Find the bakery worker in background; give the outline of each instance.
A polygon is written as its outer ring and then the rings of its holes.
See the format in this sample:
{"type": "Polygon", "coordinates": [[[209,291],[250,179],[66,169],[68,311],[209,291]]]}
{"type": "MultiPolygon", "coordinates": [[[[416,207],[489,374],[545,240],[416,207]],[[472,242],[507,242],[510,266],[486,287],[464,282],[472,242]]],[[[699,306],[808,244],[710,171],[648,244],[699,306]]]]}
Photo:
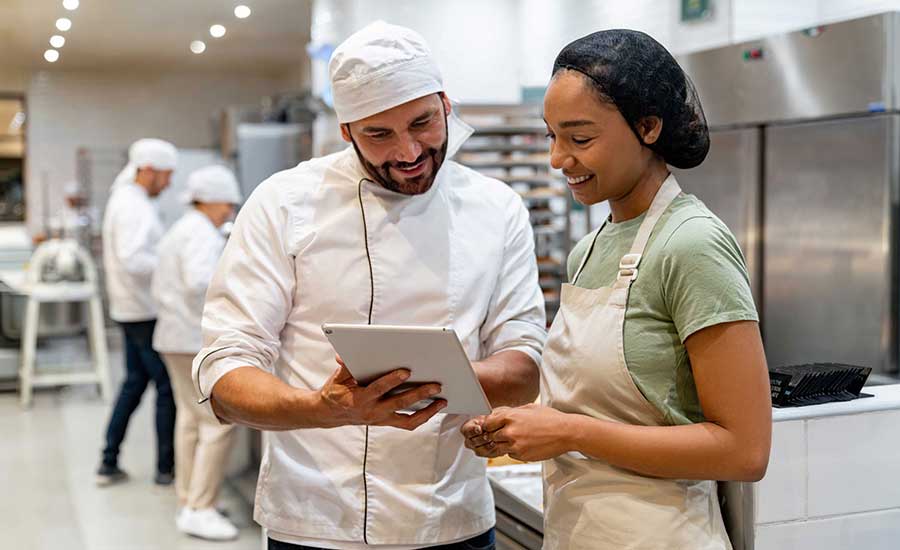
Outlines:
{"type": "Polygon", "coordinates": [[[65,203],[61,213],[61,221],[63,236],[69,239],[73,239],[86,248],[90,249],[92,233],[97,215],[96,208],[90,204],[89,194],[78,181],[73,180],[66,183],[64,187],[64,193],[65,203]]]}
{"type": "Polygon", "coordinates": [[[191,365],[194,357],[202,347],[201,320],[206,291],[226,242],[219,228],[234,217],[235,208],[242,200],[238,183],[233,173],[223,166],[209,166],[190,173],[183,200],[191,207],[169,230],[159,243],[159,266],[153,277],[152,292],[158,307],[158,317],[153,339],[153,348],[161,354],[168,371],[177,405],[175,432],[175,484],[179,509],[176,518],[176,527],[184,533],[209,540],[228,540],[237,537],[238,529],[215,508],[233,438],[233,425],[221,424],[207,407],[198,405],[198,396],[191,380],[191,365]]]}
{"type": "Polygon", "coordinates": [[[156,139],[141,139],[129,148],[129,162],[116,179],[104,215],[102,228],[103,256],[110,315],[123,328],[124,338],[126,375],[109,420],[101,464],[97,472],[97,484],[106,485],[127,479],[127,474],[118,467],[118,454],[132,414],[136,409],[149,382],[153,381],[157,391],[156,407],[157,459],[156,483],[162,485],[172,484],[174,461],[173,436],[175,417],[175,406],[168,376],[164,364],[152,346],[157,311],[150,289],[152,276],[158,264],[157,245],[163,234],[163,227],[153,201],[168,186],[177,162],[177,149],[170,143],[156,139]]]}
{"type": "Polygon", "coordinates": [[[267,430],[255,505],[255,518],[267,531],[270,549],[317,548],[493,548],[494,507],[484,461],[466,450],[459,430],[467,417],[440,414],[441,400],[408,417],[396,412],[440,390],[428,384],[393,397],[383,395],[405,379],[400,369],[361,389],[335,356],[320,327],[325,322],[451,326],[459,337],[492,404],[529,403],[537,396],[539,359],[545,338],[545,317],[528,214],[519,196],[508,186],[448,160],[472,131],[453,114],[437,65],[422,37],[409,29],[376,21],[354,34],[335,50],[329,68],[337,119],[349,148],[272,176],[256,189],[243,207],[208,292],[203,319],[204,348],[194,363],[195,382],[221,419],[267,430]]]}

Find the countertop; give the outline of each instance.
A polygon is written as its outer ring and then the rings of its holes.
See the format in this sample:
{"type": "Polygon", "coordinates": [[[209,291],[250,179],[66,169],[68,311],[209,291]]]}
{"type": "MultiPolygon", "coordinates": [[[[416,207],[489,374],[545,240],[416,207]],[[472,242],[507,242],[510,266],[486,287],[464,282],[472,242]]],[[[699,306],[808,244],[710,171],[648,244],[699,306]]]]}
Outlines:
{"type": "MultiPolygon", "coordinates": [[[[498,508],[522,522],[540,531],[540,517],[542,513],[542,484],[539,464],[531,463],[488,468],[488,475],[495,493],[498,508]]],[[[773,422],[781,422],[860,414],[900,409],[900,384],[864,387],[863,392],[874,396],[851,401],[781,409],[773,409],[773,422]]]]}
{"type": "Polygon", "coordinates": [[[861,391],[874,397],[856,399],[848,402],[838,402],[800,407],[773,409],[773,422],[779,422],[810,419],[821,417],[860,414],[874,412],[900,409],[900,384],[878,386],[867,386],[861,391]]]}

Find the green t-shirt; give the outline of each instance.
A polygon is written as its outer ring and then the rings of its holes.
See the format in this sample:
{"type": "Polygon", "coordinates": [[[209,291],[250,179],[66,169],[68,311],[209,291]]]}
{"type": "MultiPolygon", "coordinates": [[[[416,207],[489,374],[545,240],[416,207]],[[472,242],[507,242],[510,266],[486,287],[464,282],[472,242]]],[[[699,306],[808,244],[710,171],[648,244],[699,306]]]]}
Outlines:
{"type": "MultiPolygon", "coordinates": [[[[639,268],[639,276],[632,285],[625,317],[624,336],[624,351],[627,367],[636,385],[647,399],[662,412],[666,422],[673,424],[688,424],[704,421],[687,352],[683,342],[696,331],[718,324],[746,320],[759,321],[751,292],[744,258],[732,232],[693,195],[680,194],[666,210],[652,233],[639,268]]],[[[645,215],[619,223],[608,222],[600,233],[576,286],[590,289],[611,286],[616,278],[619,262],[629,250],[645,215]]],[[[593,231],[575,246],[568,259],[568,275],[571,282],[592,241],[593,231]]]]}

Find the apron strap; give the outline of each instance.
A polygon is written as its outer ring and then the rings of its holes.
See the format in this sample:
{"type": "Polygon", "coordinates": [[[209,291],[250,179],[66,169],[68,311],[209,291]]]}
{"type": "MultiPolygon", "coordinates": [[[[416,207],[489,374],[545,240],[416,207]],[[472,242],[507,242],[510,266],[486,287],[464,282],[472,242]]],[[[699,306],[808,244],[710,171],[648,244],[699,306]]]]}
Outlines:
{"type": "Polygon", "coordinates": [[[588,260],[592,253],[598,237],[600,233],[607,223],[605,219],[602,225],[595,231],[591,240],[591,244],[583,257],[571,283],[574,286],[587,263],[588,260]]]}
{"type": "MultiPolygon", "coordinates": [[[[671,203],[682,191],[674,176],[670,174],[663,183],[653,200],[645,218],[642,222],[629,253],[621,258],[616,285],[629,285],[637,278],[638,268],[644,251],[654,228],[659,219],[671,203]]],[[[577,281],[594,249],[598,236],[607,223],[605,219],[603,224],[595,231],[589,248],[583,257],[571,283],[574,285],[577,281]]]]}
{"type": "Polygon", "coordinates": [[[674,176],[670,174],[663,183],[653,200],[633,242],[630,252],[621,258],[616,284],[618,286],[628,286],[637,278],[639,265],[652,232],[662,215],[675,198],[682,192],[674,176]]]}

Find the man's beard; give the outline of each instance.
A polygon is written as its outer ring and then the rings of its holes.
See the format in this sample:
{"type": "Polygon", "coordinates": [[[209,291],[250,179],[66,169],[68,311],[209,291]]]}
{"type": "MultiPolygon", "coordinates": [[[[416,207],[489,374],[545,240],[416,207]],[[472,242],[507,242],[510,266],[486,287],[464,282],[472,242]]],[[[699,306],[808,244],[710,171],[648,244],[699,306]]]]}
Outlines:
{"type": "Polygon", "coordinates": [[[148,195],[152,198],[157,198],[165,189],[166,185],[161,182],[162,176],[156,175],[152,183],[152,188],[148,191],[148,195]]]}
{"type": "Polygon", "coordinates": [[[390,191],[407,195],[418,195],[427,192],[432,186],[440,168],[445,159],[448,147],[449,136],[445,136],[445,140],[439,149],[431,148],[424,152],[413,162],[387,162],[378,167],[366,159],[362,154],[354,139],[350,139],[358,157],[374,181],[390,191]],[[399,180],[392,178],[390,172],[391,168],[414,166],[420,162],[424,162],[429,156],[431,160],[431,168],[430,172],[411,178],[406,178],[399,180]]]}

